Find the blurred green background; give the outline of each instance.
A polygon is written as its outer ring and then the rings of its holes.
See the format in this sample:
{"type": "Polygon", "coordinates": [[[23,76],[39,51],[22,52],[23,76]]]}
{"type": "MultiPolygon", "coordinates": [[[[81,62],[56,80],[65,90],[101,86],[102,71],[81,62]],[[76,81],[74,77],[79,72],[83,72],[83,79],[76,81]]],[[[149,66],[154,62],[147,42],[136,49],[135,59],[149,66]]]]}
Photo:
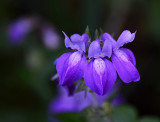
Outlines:
{"type": "MultiPolygon", "coordinates": [[[[95,29],[100,27],[104,32],[108,32],[113,35],[116,40],[123,30],[129,30],[132,32],[137,31],[136,37],[133,43],[127,45],[126,47],[130,49],[134,52],[137,62],[137,67],[141,76],[140,82],[127,84],[121,83],[121,92],[126,98],[129,104],[135,108],[139,117],[150,116],[160,117],[160,38],[160,0],[78,0],[5,0],[1,0],[0,3],[0,122],[47,122],[47,106],[56,94],[56,86],[49,79],[56,73],[56,69],[53,63],[55,59],[68,50],[65,47],[63,41],[64,38],[61,31],[65,31],[69,35],[76,33],[82,34],[88,24],[91,35],[94,35],[95,29]],[[43,45],[43,41],[39,34],[36,30],[29,33],[20,45],[16,46],[11,45],[7,35],[7,28],[14,20],[27,15],[38,15],[53,25],[56,29],[61,38],[61,46],[56,50],[49,50],[43,45]]],[[[84,115],[81,113],[83,115],[72,115],[62,116],[66,121],[77,121],[78,116],[80,118],[84,115]],[[74,118],[73,120],[69,119],[74,118]]]]}

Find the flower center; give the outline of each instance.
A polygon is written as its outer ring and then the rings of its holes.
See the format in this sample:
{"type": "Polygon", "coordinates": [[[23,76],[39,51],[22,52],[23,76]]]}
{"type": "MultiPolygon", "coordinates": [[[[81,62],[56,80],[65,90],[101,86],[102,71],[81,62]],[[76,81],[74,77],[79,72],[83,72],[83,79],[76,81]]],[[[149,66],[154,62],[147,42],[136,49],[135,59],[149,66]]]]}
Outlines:
{"type": "Polygon", "coordinates": [[[96,71],[99,75],[103,75],[105,71],[105,66],[106,68],[105,63],[103,60],[104,59],[98,58],[94,60],[94,64],[93,64],[96,71]]]}
{"type": "Polygon", "coordinates": [[[78,64],[81,59],[81,53],[78,51],[74,52],[69,58],[69,62],[68,64],[69,66],[73,66],[77,65],[77,62],[78,64]]]}
{"type": "Polygon", "coordinates": [[[126,53],[122,52],[124,51],[118,50],[116,51],[115,52],[115,53],[118,57],[124,61],[128,62],[129,61],[127,56],[126,53]]]}

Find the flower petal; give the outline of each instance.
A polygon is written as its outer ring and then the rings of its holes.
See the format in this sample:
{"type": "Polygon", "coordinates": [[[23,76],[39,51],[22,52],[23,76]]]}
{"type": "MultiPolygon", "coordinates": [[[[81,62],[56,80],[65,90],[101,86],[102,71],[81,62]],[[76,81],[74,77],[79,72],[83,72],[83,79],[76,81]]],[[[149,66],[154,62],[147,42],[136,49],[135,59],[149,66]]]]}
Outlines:
{"type": "Polygon", "coordinates": [[[119,37],[117,41],[117,48],[121,47],[125,44],[133,41],[135,37],[136,32],[132,33],[130,31],[126,30],[124,31],[123,31],[121,35],[119,37]]]}
{"type": "Polygon", "coordinates": [[[85,52],[88,41],[89,38],[87,34],[84,33],[81,37],[79,34],[73,34],[71,37],[71,41],[69,38],[66,34],[62,31],[65,36],[65,45],[68,49],[69,48],[73,50],[77,50],[83,52],[85,52]]]}
{"type": "Polygon", "coordinates": [[[110,60],[104,59],[106,66],[106,70],[103,80],[104,78],[104,83],[103,81],[104,85],[103,83],[104,89],[104,94],[109,93],[109,92],[113,86],[117,78],[117,74],[115,69],[112,63],[113,62],[108,61],[110,60]]]}
{"type": "Polygon", "coordinates": [[[140,76],[138,70],[136,68],[131,62],[127,56],[126,53],[122,52],[124,51],[118,50],[115,52],[116,53],[112,55],[112,60],[113,64],[115,67],[119,75],[123,82],[128,83],[132,81],[138,81],[140,80],[140,76]]]}
{"type": "Polygon", "coordinates": [[[112,51],[112,45],[110,41],[111,40],[105,40],[104,43],[102,50],[102,57],[106,57],[106,55],[109,59],[111,57],[112,51]]]}
{"type": "Polygon", "coordinates": [[[136,60],[134,55],[132,51],[126,48],[122,48],[118,49],[121,50],[127,54],[128,58],[135,67],[136,65],[136,60]]]}
{"type": "Polygon", "coordinates": [[[77,50],[85,52],[85,43],[81,36],[78,34],[74,34],[70,37],[72,42],[74,46],[74,49],[78,49],[77,50]]]}
{"type": "Polygon", "coordinates": [[[101,54],[101,50],[100,43],[99,39],[97,39],[91,43],[89,47],[88,56],[91,60],[91,58],[96,58],[100,56],[101,54]]]}
{"type": "Polygon", "coordinates": [[[78,43],[82,41],[81,38],[82,37],[78,34],[73,34],[70,38],[73,43],[77,43],[78,41],[78,43]]]}
{"type": "Polygon", "coordinates": [[[108,93],[114,84],[114,83],[116,80],[116,72],[111,62],[106,59],[102,60],[104,59],[99,58],[94,60],[93,60],[90,62],[89,63],[85,70],[84,78],[87,86],[92,90],[99,95],[103,95],[108,93]]]}
{"type": "Polygon", "coordinates": [[[90,89],[98,94],[100,94],[99,90],[95,83],[95,81],[93,75],[94,75],[93,72],[93,64],[94,60],[91,60],[86,67],[84,75],[85,82],[86,84],[90,89]]]}
{"type": "Polygon", "coordinates": [[[114,49],[116,46],[116,42],[112,36],[108,33],[103,33],[102,38],[103,41],[107,40],[111,40],[110,41],[114,49]]]}
{"type": "Polygon", "coordinates": [[[65,39],[65,45],[67,48],[71,48],[72,50],[73,45],[69,38],[65,33],[65,32],[62,31],[63,35],[64,33],[65,39]]]}
{"type": "Polygon", "coordinates": [[[85,44],[85,48],[86,48],[89,40],[89,37],[87,33],[85,33],[82,35],[82,39],[85,44]]]}
{"type": "Polygon", "coordinates": [[[68,65],[68,60],[72,53],[73,52],[68,52],[70,53],[65,53],[59,57],[56,65],[57,72],[59,76],[61,82],[62,80],[63,82],[65,75],[65,73],[67,69],[68,65]]]}
{"type": "Polygon", "coordinates": [[[63,56],[64,58],[63,54],[62,57],[60,57],[57,63],[57,71],[59,75],[60,79],[60,85],[68,85],[68,86],[72,84],[74,82],[78,80],[83,77],[84,71],[84,69],[87,63],[87,61],[84,54],[82,54],[78,51],[74,52],[67,57],[67,55],[64,59],[63,56]]]}
{"type": "Polygon", "coordinates": [[[99,58],[97,59],[95,59],[93,63],[93,75],[92,73],[94,80],[95,84],[97,87],[99,91],[99,95],[103,95],[104,90],[103,89],[104,85],[103,87],[104,83],[103,85],[103,80],[105,80],[104,77],[106,68],[105,63],[103,60],[104,59],[99,58]]]}

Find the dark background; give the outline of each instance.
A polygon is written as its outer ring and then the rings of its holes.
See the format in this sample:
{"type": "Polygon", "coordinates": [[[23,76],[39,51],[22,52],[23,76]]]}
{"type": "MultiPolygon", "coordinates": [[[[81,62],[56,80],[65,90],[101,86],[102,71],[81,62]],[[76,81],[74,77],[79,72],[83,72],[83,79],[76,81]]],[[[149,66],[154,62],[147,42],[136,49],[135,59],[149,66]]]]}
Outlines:
{"type": "Polygon", "coordinates": [[[76,33],[83,34],[87,25],[89,26],[91,35],[93,36],[96,28],[101,28],[104,32],[108,32],[113,35],[116,40],[123,30],[129,30],[132,32],[137,31],[135,40],[131,43],[125,46],[134,52],[137,62],[137,67],[140,73],[141,79],[139,82],[135,83],[125,84],[121,82],[121,92],[126,98],[129,104],[135,107],[138,112],[138,116],[160,116],[160,63],[160,0],[78,0],[5,0],[1,0],[0,3],[0,121],[5,122],[25,122],[32,121],[43,122],[47,121],[47,106],[51,99],[55,96],[56,87],[49,79],[56,73],[56,69],[53,63],[54,60],[66,51],[63,41],[64,37],[60,31],[64,31],[69,35],[76,33]],[[41,17],[52,24],[56,29],[61,38],[61,46],[56,50],[48,50],[43,44],[42,39],[37,31],[33,31],[27,35],[27,36],[19,46],[14,46],[10,44],[10,40],[7,36],[7,28],[14,20],[27,15],[35,15],[41,17]]]}

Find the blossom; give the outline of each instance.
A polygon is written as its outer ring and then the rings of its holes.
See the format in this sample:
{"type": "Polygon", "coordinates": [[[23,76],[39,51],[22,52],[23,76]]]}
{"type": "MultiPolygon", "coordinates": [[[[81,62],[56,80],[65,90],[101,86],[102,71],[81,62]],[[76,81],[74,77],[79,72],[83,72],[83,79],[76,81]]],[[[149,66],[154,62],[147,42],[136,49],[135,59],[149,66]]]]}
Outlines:
{"type": "Polygon", "coordinates": [[[84,90],[77,92],[75,92],[78,87],[78,85],[73,85],[72,83],[72,85],[68,87],[69,86],[58,86],[58,93],[54,99],[50,102],[48,109],[49,113],[57,114],[62,113],[75,112],[79,112],[85,109],[90,106],[94,107],[98,107],[102,106],[103,102],[109,98],[113,94],[115,89],[111,90],[108,94],[102,96],[98,96],[100,95],[93,93],[88,92],[90,91],[84,91],[84,90]]]}
{"type": "MultiPolygon", "coordinates": [[[[108,99],[115,93],[116,87],[113,88],[109,93],[102,96],[98,96],[100,95],[93,93],[88,92],[90,91],[84,91],[84,90],[77,92],[75,92],[76,90],[79,86],[79,84],[75,85],[71,84],[73,85],[67,86],[58,86],[58,93],[55,98],[51,101],[48,107],[48,109],[47,113],[49,121],[59,121],[52,116],[58,114],[63,113],[76,112],[80,112],[85,109],[89,107],[102,107],[103,102],[108,99]]],[[[112,102],[113,103],[114,99],[112,102]]]]}
{"type": "Polygon", "coordinates": [[[112,54],[112,46],[110,40],[106,40],[103,45],[102,49],[101,51],[100,43],[101,43],[99,39],[97,38],[96,40],[91,43],[89,48],[88,55],[88,56],[91,60],[88,64],[85,69],[84,77],[86,85],[93,91],[99,95],[103,95],[109,92],[110,90],[113,86],[116,80],[117,76],[116,71],[113,65],[107,58],[107,57],[110,58],[112,54]]]}
{"type": "Polygon", "coordinates": [[[34,18],[26,17],[25,18],[21,18],[17,20],[10,25],[8,31],[8,35],[10,39],[11,40],[15,43],[19,43],[30,31],[34,28],[35,21],[34,18]]]}
{"type": "Polygon", "coordinates": [[[59,36],[55,30],[55,29],[48,25],[44,23],[44,25],[41,29],[43,39],[45,46],[49,49],[57,49],[59,46],[60,40],[59,36]]]}
{"type": "Polygon", "coordinates": [[[47,111],[48,119],[51,122],[59,122],[59,120],[58,119],[53,117],[53,115],[62,113],[75,112],[79,112],[92,105],[93,105],[93,103],[92,94],[88,92],[86,94],[85,91],[81,91],[77,93],[75,93],[75,91],[78,86],[78,85],[75,86],[73,85],[69,86],[63,87],[62,86],[58,86],[58,93],[55,98],[51,101],[48,107],[48,113],[47,111]]]}
{"type": "MultiPolygon", "coordinates": [[[[93,103],[92,94],[88,92],[85,95],[85,91],[81,91],[73,94],[74,95],[70,95],[70,91],[64,87],[60,86],[59,89],[59,93],[56,98],[52,100],[49,106],[49,112],[56,114],[60,113],[73,112],[79,112],[83,110],[89,106],[93,105],[93,103]]],[[[72,87],[71,90],[73,90],[72,87]]]]}
{"type": "Polygon", "coordinates": [[[119,75],[123,82],[128,83],[132,81],[136,81],[135,82],[140,80],[140,76],[138,71],[136,67],[136,60],[132,51],[126,48],[121,48],[123,45],[133,41],[135,37],[136,32],[134,33],[129,32],[131,31],[126,30],[122,32],[122,33],[119,37],[117,41],[114,40],[110,34],[106,33],[105,32],[102,36],[102,39],[104,42],[110,40],[110,41],[112,44],[112,48],[113,52],[111,58],[114,66],[119,75]]]}
{"type": "Polygon", "coordinates": [[[81,37],[79,34],[74,34],[69,38],[63,31],[63,33],[65,36],[65,45],[68,49],[75,50],[72,52],[65,53],[59,57],[56,67],[58,75],[59,75],[60,80],[59,84],[64,86],[65,85],[70,85],[74,82],[82,78],[84,74],[84,68],[86,67],[87,63],[86,57],[85,56],[85,52],[88,41],[88,36],[85,32],[81,37]]]}
{"type": "Polygon", "coordinates": [[[49,112],[53,113],[54,114],[73,112],[79,112],[90,106],[94,107],[97,106],[101,106],[104,101],[110,96],[112,92],[109,93],[109,94],[102,96],[96,95],[98,94],[91,93],[88,91],[84,91],[84,90],[77,92],[74,91],[77,89],[78,85],[71,85],[70,87],[66,86],[58,86],[58,93],[55,98],[51,101],[48,108],[49,112]]]}

